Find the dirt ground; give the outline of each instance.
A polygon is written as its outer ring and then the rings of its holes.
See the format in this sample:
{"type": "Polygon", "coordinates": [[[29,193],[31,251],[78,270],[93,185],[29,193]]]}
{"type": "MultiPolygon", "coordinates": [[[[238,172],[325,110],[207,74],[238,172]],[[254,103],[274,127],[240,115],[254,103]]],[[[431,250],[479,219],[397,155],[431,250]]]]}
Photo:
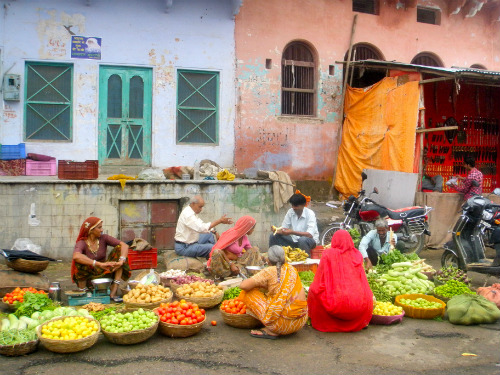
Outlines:
{"type": "MultiPolygon", "coordinates": [[[[224,324],[217,308],[207,311],[208,321],[217,320],[217,326],[206,324],[200,333],[193,337],[182,339],[165,338],[158,333],[146,342],[130,346],[118,346],[110,343],[101,335],[96,345],[83,352],[71,354],[55,354],[40,346],[37,352],[25,357],[2,357],[0,374],[17,375],[53,375],[106,373],[106,375],[143,374],[159,373],[164,374],[290,374],[384,374],[389,375],[406,374],[439,375],[452,374],[500,374],[500,323],[476,326],[455,326],[446,321],[424,320],[405,318],[401,324],[390,326],[371,326],[357,333],[324,333],[307,326],[295,334],[274,340],[252,339],[247,329],[235,329],[224,324]],[[472,353],[478,356],[462,356],[463,353],[472,353]]],[[[66,263],[50,264],[45,273],[51,281],[60,281],[64,290],[73,288],[69,278],[70,265],[66,263]]],[[[437,269],[440,265],[441,250],[424,250],[421,256],[437,269]]],[[[500,281],[493,277],[488,280],[482,275],[471,273],[474,286],[482,286],[486,280],[489,284],[500,281]]],[[[318,218],[326,222],[331,215],[338,214],[330,209],[318,208],[318,218]]],[[[165,270],[162,264],[157,271],[165,270]]]]}

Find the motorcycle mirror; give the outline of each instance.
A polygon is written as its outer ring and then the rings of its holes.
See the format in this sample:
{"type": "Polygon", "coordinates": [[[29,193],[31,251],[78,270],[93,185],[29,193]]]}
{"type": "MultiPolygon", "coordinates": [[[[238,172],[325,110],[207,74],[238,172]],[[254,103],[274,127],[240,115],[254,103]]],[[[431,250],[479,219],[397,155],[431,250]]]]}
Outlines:
{"type": "Polygon", "coordinates": [[[498,196],[500,196],[500,188],[495,188],[493,191],[494,194],[498,196]]]}
{"type": "Polygon", "coordinates": [[[361,177],[362,177],[362,181],[366,180],[367,178],[367,176],[365,172],[362,172],[361,177]]]}
{"type": "Polygon", "coordinates": [[[377,188],[375,187],[374,186],[373,192],[374,194],[378,194],[379,192],[377,188]]]}

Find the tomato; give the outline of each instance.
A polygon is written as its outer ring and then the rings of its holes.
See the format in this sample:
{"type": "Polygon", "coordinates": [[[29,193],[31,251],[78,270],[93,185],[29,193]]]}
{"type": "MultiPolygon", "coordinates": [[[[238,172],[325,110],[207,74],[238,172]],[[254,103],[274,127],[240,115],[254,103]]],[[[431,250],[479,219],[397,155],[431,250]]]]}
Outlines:
{"type": "Polygon", "coordinates": [[[182,310],[188,310],[188,305],[185,303],[181,303],[180,306],[182,310]]]}
{"type": "Polygon", "coordinates": [[[205,310],[204,309],[200,309],[200,312],[203,314],[201,315],[205,315],[205,310]]]}
{"type": "Polygon", "coordinates": [[[202,322],[204,319],[204,317],[202,316],[198,316],[196,320],[197,320],[198,323],[202,322]]]}
{"type": "Polygon", "coordinates": [[[211,321],[211,325],[214,326],[218,325],[217,324],[217,322],[215,321],[211,321]]]}
{"type": "Polygon", "coordinates": [[[179,305],[179,301],[174,301],[172,304],[172,306],[177,307],[179,305]]]}
{"type": "Polygon", "coordinates": [[[168,314],[169,313],[172,313],[174,309],[173,308],[169,306],[167,309],[168,314]]]}
{"type": "Polygon", "coordinates": [[[168,319],[172,318],[172,314],[167,312],[165,315],[167,319],[168,319]]]}
{"type": "Polygon", "coordinates": [[[167,320],[167,318],[165,316],[161,316],[160,320],[163,322],[166,322],[167,320]]]}
{"type": "Polygon", "coordinates": [[[172,318],[171,323],[174,324],[178,324],[179,323],[178,319],[174,318],[172,318]]]}

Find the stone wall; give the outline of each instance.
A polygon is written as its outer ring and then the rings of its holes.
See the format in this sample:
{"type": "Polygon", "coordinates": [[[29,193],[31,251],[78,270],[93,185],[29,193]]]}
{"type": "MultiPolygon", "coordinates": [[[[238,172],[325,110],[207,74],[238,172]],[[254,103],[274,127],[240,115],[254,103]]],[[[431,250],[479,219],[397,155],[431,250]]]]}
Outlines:
{"type": "MultiPolygon", "coordinates": [[[[247,180],[230,182],[216,181],[205,181],[197,183],[190,181],[128,181],[123,192],[118,181],[76,181],[72,182],[53,179],[30,181],[25,176],[22,180],[4,177],[0,182],[0,212],[2,231],[0,239],[0,248],[10,249],[17,238],[28,238],[42,247],[43,254],[59,259],[67,260],[71,258],[74,244],[83,220],[91,215],[103,219],[105,232],[113,236],[120,237],[119,203],[123,200],[179,200],[182,204],[192,195],[201,194],[207,203],[200,216],[204,221],[211,221],[225,214],[235,220],[244,215],[251,215],[257,219],[257,226],[250,240],[262,249],[267,249],[269,227],[273,224],[279,225],[288,207],[283,208],[279,214],[274,213],[272,186],[269,182],[247,180]]],[[[216,227],[220,233],[229,228],[228,224],[216,227]]]]}

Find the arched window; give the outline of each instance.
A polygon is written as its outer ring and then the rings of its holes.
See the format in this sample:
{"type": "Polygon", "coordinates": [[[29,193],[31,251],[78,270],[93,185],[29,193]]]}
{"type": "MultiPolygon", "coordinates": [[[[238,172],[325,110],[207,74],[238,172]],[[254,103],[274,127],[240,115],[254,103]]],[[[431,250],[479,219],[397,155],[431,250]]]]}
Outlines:
{"type": "Polygon", "coordinates": [[[311,48],[306,44],[302,42],[291,42],[285,49],[283,53],[282,64],[282,99],[281,114],[286,115],[315,116],[316,114],[315,98],[316,88],[316,66],[314,54],[311,48]]]}
{"type": "Polygon", "coordinates": [[[487,70],[487,69],[484,65],[480,64],[474,64],[469,67],[472,69],[487,70]]]}
{"type": "MultiPolygon", "coordinates": [[[[385,78],[386,74],[385,70],[369,69],[356,67],[349,71],[349,77],[345,77],[345,73],[344,74],[344,79],[348,78],[348,84],[352,87],[359,88],[368,87],[385,78]]],[[[385,59],[381,51],[376,47],[367,43],[358,43],[352,46],[351,61],[371,60],[379,60],[384,61],[385,59]]],[[[344,57],[344,61],[347,61],[348,57],[348,50],[344,57]]],[[[346,70],[344,67],[344,73],[346,70]]]]}
{"type": "Polygon", "coordinates": [[[428,52],[423,52],[418,54],[411,60],[411,64],[426,66],[437,67],[443,67],[444,65],[440,58],[436,55],[434,53],[428,52]]]}

